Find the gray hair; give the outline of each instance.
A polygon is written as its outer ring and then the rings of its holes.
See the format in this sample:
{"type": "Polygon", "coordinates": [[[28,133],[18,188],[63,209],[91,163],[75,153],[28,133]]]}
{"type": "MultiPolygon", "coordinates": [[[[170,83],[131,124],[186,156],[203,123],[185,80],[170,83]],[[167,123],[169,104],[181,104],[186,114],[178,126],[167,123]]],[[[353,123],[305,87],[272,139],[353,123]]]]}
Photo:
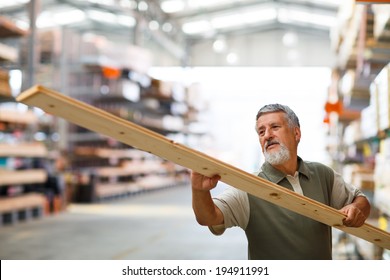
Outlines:
{"type": "Polygon", "coordinates": [[[296,115],[293,110],[291,110],[288,106],[279,104],[270,104],[263,106],[258,112],[256,116],[256,121],[264,114],[274,112],[283,112],[286,114],[286,118],[290,127],[292,128],[295,127],[300,127],[299,119],[296,115]]]}

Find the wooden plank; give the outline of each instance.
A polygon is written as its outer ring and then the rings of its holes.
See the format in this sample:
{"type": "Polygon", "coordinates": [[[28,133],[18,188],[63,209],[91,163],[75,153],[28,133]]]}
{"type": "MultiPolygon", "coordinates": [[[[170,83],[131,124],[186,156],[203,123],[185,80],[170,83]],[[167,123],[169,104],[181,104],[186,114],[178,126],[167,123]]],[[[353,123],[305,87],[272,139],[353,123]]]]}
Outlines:
{"type": "Polygon", "coordinates": [[[23,29],[20,28],[10,20],[6,18],[1,16],[0,19],[0,38],[18,37],[23,36],[27,34],[27,31],[23,29]]]}
{"type": "Polygon", "coordinates": [[[2,186],[13,185],[26,184],[43,183],[46,181],[47,177],[47,172],[43,169],[38,169],[16,170],[10,170],[0,169],[0,187],[2,186]]]}
{"type": "Polygon", "coordinates": [[[39,158],[43,157],[47,157],[48,153],[48,152],[44,144],[38,142],[34,143],[22,143],[16,144],[0,143],[0,157],[39,157],[39,158]]]}
{"type": "Polygon", "coordinates": [[[198,172],[207,176],[217,174],[221,175],[221,181],[272,203],[346,232],[366,240],[384,248],[390,249],[390,233],[382,230],[366,223],[358,228],[343,226],[342,221],[345,216],[335,209],[286,189],[257,176],[246,172],[233,166],[176,142],[161,135],[99,109],[61,94],[42,86],[37,85],[21,93],[17,98],[17,101],[40,108],[48,113],[61,117],[80,126],[111,137],[136,148],[156,155],[160,157],[198,172]]]}
{"type": "Polygon", "coordinates": [[[44,208],[46,203],[46,199],[44,195],[43,194],[35,193],[28,193],[30,194],[25,194],[20,196],[14,197],[0,198],[0,213],[12,212],[12,211],[31,208],[39,207],[44,208]]]}
{"type": "Polygon", "coordinates": [[[15,109],[2,109],[0,112],[0,121],[5,122],[15,123],[24,124],[32,124],[37,122],[37,117],[34,112],[30,110],[23,112],[21,112],[15,109]]]}

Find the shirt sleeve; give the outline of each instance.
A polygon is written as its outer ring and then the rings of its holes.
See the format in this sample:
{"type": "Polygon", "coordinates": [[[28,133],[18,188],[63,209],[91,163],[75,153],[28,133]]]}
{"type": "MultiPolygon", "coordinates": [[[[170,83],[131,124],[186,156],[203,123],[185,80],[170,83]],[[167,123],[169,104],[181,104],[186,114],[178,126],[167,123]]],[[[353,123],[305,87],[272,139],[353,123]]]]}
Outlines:
{"type": "Polygon", "coordinates": [[[224,218],[224,225],[210,226],[209,228],[212,233],[216,235],[221,235],[226,229],[231,227],[238,226],[245,230],[247,226],[249,219],[249,202],[248,198],[247,193],[240,190],[229,186],[226,190],[216,197],[213,200],[216,206],[220,209],[223,214],[224,218]]]}
{"type": "Polygon", "coordinates": [[[345,206],[349,204],[353,201],[355,197],[360,196],[365,196],[360,190],[351,184],[348,183],[344,181],[344,180],[340,174],[334,171],[334,182],[332,192],[331,203],[330,207],[331,206],[337,209],[340,209],[345,206]]]}

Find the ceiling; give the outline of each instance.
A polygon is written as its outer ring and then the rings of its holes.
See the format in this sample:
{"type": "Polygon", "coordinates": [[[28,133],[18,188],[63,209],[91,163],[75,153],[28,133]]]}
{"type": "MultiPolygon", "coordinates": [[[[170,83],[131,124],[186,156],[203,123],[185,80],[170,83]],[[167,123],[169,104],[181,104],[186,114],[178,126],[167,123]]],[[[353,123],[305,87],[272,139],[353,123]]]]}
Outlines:
{"type": "Polygon", "coordinates": [[[29,29],[29,3],[35,3],[36,10],[39,14],[36,21],[38,28],[49,27],[55,25],[77,25],[81,27],[90,28],[97,25],[113,32],[127,32],[137,30],[149,32],[158,40],[168,40],[178,45],[189,44],[206,39],[215,38],[222,34],[232,34],[258,32],[270,26],[292,26],[306,30],[310,29],[323,32],[328,37],[329,29],[335,24],[340,0],[151,0],[147,1],[123,0],[38,0],[31,1],[24,0],[0,0],[0,15],[6,16],[23,28],[29,29]]]}
{"type": "Polygon", "coordinates": [[[234,1],[222,0],[159,0],[162,10],[168,14],[170,18],[178,22],[186,36],[190,38],[202,38],[215,36],[223,33],[240,32],[254,30],[261,28],[267,25],[282,24],[293,25],[299,27],[310,28],[328,31],[330,27],[334,24],[338,9],[338,1],[312,0],[238,0],[234,1]]]}

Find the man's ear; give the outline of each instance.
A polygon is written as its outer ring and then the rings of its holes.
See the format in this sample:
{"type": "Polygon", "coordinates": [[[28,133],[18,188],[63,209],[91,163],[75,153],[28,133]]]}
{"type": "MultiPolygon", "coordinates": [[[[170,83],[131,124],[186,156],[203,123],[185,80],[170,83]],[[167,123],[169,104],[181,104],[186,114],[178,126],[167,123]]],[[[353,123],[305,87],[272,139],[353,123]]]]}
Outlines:
{"type": "Polygon", "coordinates": [[[295,140],[296,138],[297,143],[299,143],[301,138],[301,131],[299,127],[295,127],[294,131],[295,135],[295,140]]]}

